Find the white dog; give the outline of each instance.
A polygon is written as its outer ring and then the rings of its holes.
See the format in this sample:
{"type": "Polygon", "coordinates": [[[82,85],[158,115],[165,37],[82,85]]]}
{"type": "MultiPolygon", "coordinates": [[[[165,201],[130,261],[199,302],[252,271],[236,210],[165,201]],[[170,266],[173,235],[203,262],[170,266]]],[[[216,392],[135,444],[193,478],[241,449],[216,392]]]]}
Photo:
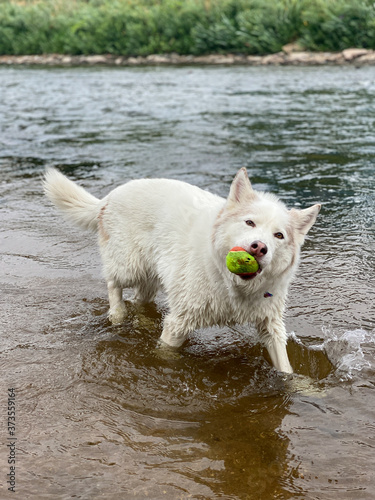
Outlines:
{"type": "Polygon", "coordinates": [[[251,323],[255,325],[276,369],[288,373],[292,372],[286,349],[287,335],[283,320],[283,315],[288,287],[298,266],[300,248],[308,231],[314,223],[320,209],[320,204],[301,210],[289,210],[274,195],[254,191],[244,168],[237,173],[232,183],[227,200],[181,181],[162,179],[133,180],[115,189],[100,201],[53,168],[46,172],[44,186],[48,198],[73,221],[81,227],[97,232],[109,297],[109,318],[112,323],[121,323],[126,315],[126,307],[122,297],[122,289],[129,286],[135,288],[135,300],[139,302],[151,302],[160,288],[167,293],[169,311],[164,321],[161,340],[171,346],[180,347],[192,330],[215,325],[227,325],[251,323]],[[226,254],[235,246],[242,247],[256,258],[260,267],[257,273],[249,277],[232,274],[226,267],[226,254]]]}

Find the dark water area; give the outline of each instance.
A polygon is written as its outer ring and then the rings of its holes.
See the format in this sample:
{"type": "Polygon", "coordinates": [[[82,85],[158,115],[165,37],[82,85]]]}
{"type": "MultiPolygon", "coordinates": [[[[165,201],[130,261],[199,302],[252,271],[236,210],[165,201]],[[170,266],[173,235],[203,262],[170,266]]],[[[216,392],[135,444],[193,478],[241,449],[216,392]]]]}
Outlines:
{"type": "MultiPolygon", "coordinates": [[[[25,499],[133,499],[325,499],[374,499],[375,482],[374,309],[375,68],[215,67],[91,69],[0,68],[0,243],[1,271],[0,403],[2,415],[7,415],[8,388],[15,389],[16,496],[25,499]],[[111,326],[106,318],[108,303],[95,238],[64,221],[43,196],[40,179],[47,166],[55,166],[100,198],[115,186],[137,177],[166,177],[184,180],[226,197],[234,172],[245,165],[256,189],[275,192],[289,207],[305,208],[320,201],[323,209],[303,248],[300,270],[290,290],[286,324],[290,333],[289,352],[295,375],[286,378],[272,369],[252,327],[214,328],[194,333],[175,358],[162,358],[156,347],[166,306],[162,293],[151,306],[129,306],[131,313],[121,326],[111,326]]],[[[8,489],[10,431],[3,416],[0,432],[0,498],[13,498],[8,489]]],[[[125,290],[124,299],[131,301],[132,290],[125,290]]]]}

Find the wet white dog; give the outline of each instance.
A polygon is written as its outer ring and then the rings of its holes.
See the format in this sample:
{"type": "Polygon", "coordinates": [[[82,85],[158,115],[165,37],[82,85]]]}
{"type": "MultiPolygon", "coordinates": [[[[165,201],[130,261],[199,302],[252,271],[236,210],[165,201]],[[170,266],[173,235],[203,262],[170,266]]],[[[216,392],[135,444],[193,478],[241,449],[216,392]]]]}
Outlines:
{"type": "Polygon", "coordinates": [[[275,367],[282,372],[292,372],[286,349],[287,335],[283,320],[283,315],[288,287],[298,266],[300,248],[308,231],[314,223],[320,209],[320,204],[301,210],[289,210],[273,195],[253,190],[245,169],[241,169],[233,180],[228,198],[224,199],[183,182],[164,179],[145,179],[131,181],[115,189],[100,201],[53,168],[46,172],[44,186],[48,198],[73,221],[81,227],[97,232],[109,297],[109,318],[112,323],[122,323],[127,313],[121,290],[126,287],[135,288],[135,300],[139,302],[151,302],[160,288],[167,293],[169,312],[164,321],[161,340],[170,346],[179,347],[192,330],[209,326],[251,323],[255,325],[275,367]],[[257,259],[260,269],[253,277],[233,275],[226,267],[226,254],[235,246],[242,247],[257,259]]]}

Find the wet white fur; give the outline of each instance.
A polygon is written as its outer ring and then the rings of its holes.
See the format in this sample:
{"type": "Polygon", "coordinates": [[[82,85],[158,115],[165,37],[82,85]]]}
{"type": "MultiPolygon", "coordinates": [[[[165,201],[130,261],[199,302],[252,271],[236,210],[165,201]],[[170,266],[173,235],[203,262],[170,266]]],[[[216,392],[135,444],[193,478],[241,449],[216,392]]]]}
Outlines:
{"type": "Polygon", "coordinates": [[[208,326],[251,323],[255,325],[276,369],[285,372],[293,372],[286,351],[287,336],[284,325],[283,315],[288,287],[298,265],[300,248],[308,231],[316,220],[320,204],[304,210],[288,210],[274,195],[253,191],[245,169],[240,170],[233,181],[228,198],[224,199],[186,183],[174,180],[160,179],[133,180],[115,189],[100,201],[53,168],[46,172],[44,184],[45,191],[50,200],[80,227],[97,231],[105,276],[108,285],[109,303],[109,319],[114,323],[121,323],[126,315],[126,307],[122,297],[122,288],[135,288],[135,300],[142,302],[152,301],[160,287],[167,293],[169,312],[165,318],[161,340],[171,346],[179,347],[191,331],[208,326]],[[268,252],[260,260],[262,272],[252,280],[246,281],[228,271],[225,262],[226,255],[233,246],[240,246],[248,250],[255,239],[267,244],[268,252]],[[254,228],[245,223],[250,219],[256,224],[254,228]],[[284,239],[275,238],[275,233],[283,233],[284,239]],[[267,292],[274,296],[264,297],[267,292]]]}

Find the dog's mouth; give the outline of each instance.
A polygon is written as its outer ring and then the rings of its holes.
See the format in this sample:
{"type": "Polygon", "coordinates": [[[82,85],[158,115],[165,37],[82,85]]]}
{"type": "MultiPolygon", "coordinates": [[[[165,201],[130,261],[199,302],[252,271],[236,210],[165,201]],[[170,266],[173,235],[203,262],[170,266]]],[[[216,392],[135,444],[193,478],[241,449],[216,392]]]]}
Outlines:
{"type": "Polygon", "coordinates": [[[256,272],[252,273],[244,273],[236,275],[238,276],[243,280],[249,280],[253,279],[262,272],[262,268],[260,266],[259,268],[256,272]]]}

